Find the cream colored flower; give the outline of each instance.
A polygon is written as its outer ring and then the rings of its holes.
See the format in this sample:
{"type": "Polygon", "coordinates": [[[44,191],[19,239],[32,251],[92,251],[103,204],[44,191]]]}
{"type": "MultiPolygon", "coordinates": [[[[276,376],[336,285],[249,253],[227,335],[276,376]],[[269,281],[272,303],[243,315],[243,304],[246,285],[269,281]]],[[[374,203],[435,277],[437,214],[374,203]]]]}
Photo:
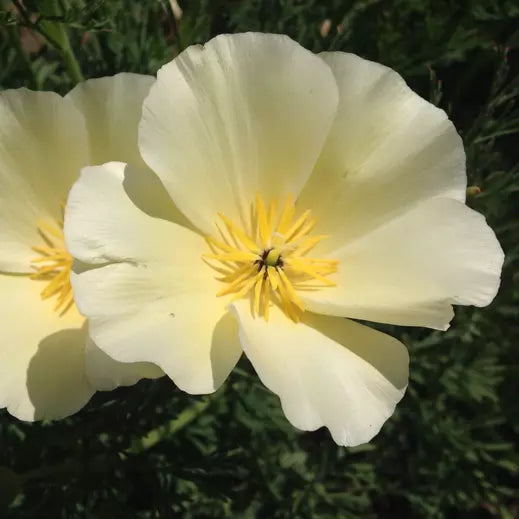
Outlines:
{"type": "Polygon", "coordinates": [[[0,92],[0,306],[2,317],[0,328],[0,406],[6,407],[12,415],[25,420],[61,418],[75,412],[85,404],[96,389],[111,389],[118,385],[132,384],[144,376],[156,376],[161,374],[157,367],[144,364],[124,365],[114,361],[95,346],[88,336],[85,320],[76,309],[69,280],[72,259],[64,244],[62,230],[62,211],[69,189],[78,176],[81,167],[102,162],[115,157],[144,168],[137,149],[137,128],[142,102],[153,81],[152,77],[122,74],[111,78],[91,80],[77,86],[64,98],[50,92],[34,92],[24,89],[0,92]]]}
{"type": "Polygon", "coordinates": [[[387,323],[446,329],[453,315],[451,304],[488,305],[497,291],[503,255],[496,238],[482,216],[465,206],[466,174],[462,142],[445,113],[414,94],[396,72],[348,53],[327,53],[316,56],[283,35],[245,34],[218,36],[203,47],[193,46],[162,68],[144,104],[138,140],[142,157],[163,183],[164,191],[143,201],[134,194],[157,189],[135,169],[118,161],[86,169],[71,191],[66,212],[65,234],[69,250],[81,261],[98,267],[71,276],[80,310],[91,319],[91,333],[101,349],[123,362],[150,361],[160,366],[180,388],[192,394],[212,392],[223,382],[244,350],[265,385],[278,395],[287,418],[298,428],[309,431],[326,425],[337,444],[354,445],[368,441],[377,433],[404,394],[408,378],[408,353],[400,341],[344,317],[387,323]],[[157,212],[171,199],[185,216],[157,212]],[[141,185],[132,195],[125,185],[141,185]]]}

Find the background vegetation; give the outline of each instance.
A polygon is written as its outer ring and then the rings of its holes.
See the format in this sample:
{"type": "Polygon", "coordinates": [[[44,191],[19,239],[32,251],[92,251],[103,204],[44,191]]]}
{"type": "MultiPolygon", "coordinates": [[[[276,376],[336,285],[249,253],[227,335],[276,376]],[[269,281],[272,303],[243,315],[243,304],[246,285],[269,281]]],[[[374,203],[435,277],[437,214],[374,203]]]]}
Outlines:
{"type": "Polygon", "coordinates": [[[157,0],[0,0],[0,87],[46,89],[66,93],[79,79],[130,71],[153,73],[189,44],[205,41],[217,33],[252,30],[286,33],[313,51],[345,49],[396,68],[416,91],[446,110],[463,136],[468,156],[469,184],[480,186],[469,197],[469,204],[487,216],[507,254],[501,290],[493,304],[486,309],[460,308],[448,333],[385,327],[410,347],[411,377],[408,393],[379,436],[368,445],[352,449],[336,447],[325,430],[304,434],[293,429],[283,417],[277,398],[264,389],[245,359],[216,396],[195,399],[179,391],[166,379],[96,395],[85,409],[67,420],[53,423],[24,424],[0,410],[0,517],[17,519],[60,518],[301,518],[519,518],[519,384],[519,271],[519,139],[519,52],[519,3],[515,0],[182,0],[183,15],[176,18],[168,1],[157,0]]]}

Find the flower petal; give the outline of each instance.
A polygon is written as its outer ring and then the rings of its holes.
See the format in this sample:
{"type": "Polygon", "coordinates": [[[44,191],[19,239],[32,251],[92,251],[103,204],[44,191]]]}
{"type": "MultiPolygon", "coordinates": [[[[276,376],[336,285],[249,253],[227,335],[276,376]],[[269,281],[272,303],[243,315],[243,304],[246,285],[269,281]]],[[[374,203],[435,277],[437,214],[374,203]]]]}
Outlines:
{"type": "MultiPolygon", "coordinates": [[[[155,264],[144,265],[114,264],[73,275],[72,282],[76,298],[82,313],[89,317],[90,333],[97,345],[110,356],[121,362],[152,362],[158,366],[183,390],[192,394],[212,393],[221,385],[238,360],[242,350],[239,343],[235,320],[226,312],[222,301],[216,298],[213,283],[206,287],[190,283],[183,274],[188,268],[179,269],[172,258],[173,267],[165,267],[155,264]]],[[[185,260],[188,264],[193,259],[188,256],[185,260]]]]}
{"type": "Polygon", "coordinates": [[[284,316],[278,308],[273,308],[269,322],[252,316],[247,303],[242,301],[231,306],[238,319],[241,339],[244,351],[254,366],[263,383],[280,397],[283,410],[289,421],[296,427],[303,430],[314,430],[324,425],[329,429],[335,442],[341,445],[354,446],[368,441],[376,435],[385,421],[390,417],[406,390],[408,373],[408,354],[404,346],[394,338],[347,319],[305,314],[302,322],[296,324],[284,316]]]}
{"type": "Polygon", "coordinates": [[[133,170],[120,163],[111,163],[98,167],[85,168],[71,191],[66,211],[65,234],[69,251],[85,263],[119,262],[72,275],[72,283],[77,304],[83,314],[90,318],[90,333],[96,344],[111,357],[121,362],[150,362],[159,366],[184,390],[193,393],[211,393],[222,383],[240,356],[241,351],[233,319],[226,315],[225,302],[216,296],[219,286],[210,267],[205,264],[202,257],[208,250],[205,240],[197,234],[172,222],[150,217],[135,206],[125,191],[125,179],[133,170]]]}
{"type": "MultiPolygon", "coordinates": [[[[318,220],[316,232],[322,232],[344,242],[354,239],[428,198],[439,196],[464,201],[466,188],[465,157],[462,141],[454,126],[445,113],[413,92],[396,72],[382,65],[342,52],[331,52],[320,55],[333,71],[339,86],[340,96],[338,114],[315,170],[299,200],[302,208],[311,208],[318,220]]],[[[322,250],[332,246],[331,239],[323,242],[322,250]]]]}
{"type": "Polygon", "coordinates": [[[86,374],[90,383],[96,390],[105,391],[109,391],[121,386],[128,386],[133,385],[143,378],[152,379],[158,378],[164,375],[164,372],[154,364],[141,362],[122,363],[113,359],[105,353],[88,337],[86,342],[85,353],[86,358],[85,363],[86,374]]]}
{"type": "Polygon", "coordinates": [[[61,317],[53,309],[53,301],[41,301],[40,292],[45,282],[32,280],[25,276],[7,275],[0,275],[0,306],[3,324],[0,336],[2,346],[0,350],[0,407],[6,407],[11,415],[23,420],[59,419],[74,413],[86,404],[94,392],[85,375],[84,348],[86,337],[86,330],[83,318],[74,307],[61,317]]]}
{"type": "Polygon", "coordinates": [[[237,222],[248,220],[250,205],[258,191],[267,199],[297,195],[312,171],[334,117],[338,98],[337,87],[332,73],[325,62],[285,36],[268,34],[248,33],[218,36],[203,46],[191,46],[159,71],[158,78],[145,102],[139,134],[139,146],[144,160],[158,174],[177,206],[200,229],[210,234],[218,211],[225,210],[225,215],[237,222]]]}
{"type": "MultiPolygon", "coordinates": [[[[134,262],[161,261],[167,263],[179,253],[177,240],[181,240],[182,246],[197,251],[197,266],[206,269],[200,258],[207,250],[204,240],[191,231],[171,222],[150,216],[141,210],[138,204],[129,196],[138,193],[134,186],[153,187],[150,181],[142,183],[139,179],[146,172],[120,162],[113,162],[99,166],[87,167],[82,170],[80,180],[72,187],[66,206],[64,231],[67,248],[74,257],[88,264],[102,264],[112,261],[130,261],[134,262]]],[[[164,199],[156,199],[159,205],[164,199]]],[[[151,198],[147,203],[152,204],[151,198]]]]}
{"type": "Polygon", "coordinates": [[[90,150],[90,165],[102,164],[109,161],[116,161],[127,162],[137,167],[145,167],[138,150],[137,140],[138,126],[142,111],[142,104],[155,80],[153,76],[129,73],[121,73],[113,76],[91,79],[80,83],[66,95],[81,112],[85,119],[88,131],[90,150]]]}
{"type": "Polygon", "coordinates": [[[143,102],[156,78],[151,76],[129,73],[121,73],[114,76],[92,79],[78,84],[67,96],[83,114],[87,125],[90,148],[90,158],[89,165],[101,164],[111,161],[119,161],[131,164],[133,169],[139,172],[126,179],[125,188],[137,206],[150,215],[171,220],[184,225],[189,225],[186,219],[174,205],[159,179],[145,164],[140,155],[137,143],[138,124],[141,116],[143,102]]]}
{"type": "Polygon", "coordinates": [[[41,238],[37,229],[38,222],[53,223],[62,217],[61,208],[70,187],[79,174],[79,170],[87,161],[88,154],[85,125],[81,115],[70,102],[51,92],[33,92],[23,88],[16,90],[8,90],[0,93],[0,271],[26,273],[31,272],[30,263],[35,254],[31,247],[40,244],[41,238]]]}
{"type": "Polygon", "coordinates": [[[424,326],[445,330],[452,316],[451,304],[484,306],[490,303],[498,290],[504,255],[494,233],[486,223],[484,217],[455,199],[437,198],[426,201],[411,211],[389,221],[384,225],[339,249],[333,254],[340,261],[336,287],[299,294],[310,311],[401,325],[424,326]]]}

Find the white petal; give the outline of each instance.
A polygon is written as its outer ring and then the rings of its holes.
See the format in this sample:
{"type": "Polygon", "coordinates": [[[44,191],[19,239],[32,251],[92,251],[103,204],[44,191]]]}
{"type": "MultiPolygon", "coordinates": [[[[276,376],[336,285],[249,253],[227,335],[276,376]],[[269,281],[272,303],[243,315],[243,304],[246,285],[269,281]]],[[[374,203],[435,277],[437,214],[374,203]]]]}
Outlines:
{"type": "Polygon", "coordinates": [[[142,104],[150,89],[155,79],[151,76],[129,73],[121,73],[113,76],[91,79],[78,84],[67,96],[83,114],[87,125],[91,155],[89,165],[101,164],[110,161],[118,161],[130,163],[137,167],[145,167],[138,150],[137,140],[138,126],[142,111],[142,104]]]}
{"type": "Polygon", "coordinates": [[[285,317],[277,308],[273,308],[269,322],[252,316],[247,303],[239,302],[231,306],[239,321],[240,336],[244,350],[264,384],[280,397],[284,412],[290,422],[296,427],[303,430],[314,430],[324,425],[329,429],[335,442],[341,445],[354,446],[368,441],[376,435],[385,421],[390,417],[406,390],[408,373],[408,352],[398,340],[347,319],[305,314],[303,321],[297,324],[285,317]]]}
{"type": "Polygon", "coordinates": [[[66,211],[65,233],[69,250],[80,260],[90,263],[118,262],[72,275],[72,283],[76,300],[81,312],[90,319],[90,333],[96,344],[111,357],[121,362],[150,362],[159,366],[184,390],[193,393],[212,392],[221,384],[235,364],[241,352],[233,319],[226,315],[225,301],[215,296],[221,286],[214,278],[214,271],[204,263],[202,255],[208,252],[207,244],[201,236],[177,224],[149,216],[136,207],[126,193],[124,182],[131,169],[120,163],[112,163],[99,167],[85,168],[71,191],[66,211]]]}
{"type": "Polygon", "coordinates": [[[219,210],[236,221],[249,214],[250,204],[259,191],[267,200],[273,197],[283,198],[290,193],[297,196],[314,166],[335,114],[338,96],[336,83],[328,66],[319,58],[285,36],[268,34],[247,33],[218,36],[203,46],[191,46],[159,71],[158,78],[145,102],[139,134],[139,146],[144,160],[158,175],[180,210],[201,230],[210,233],[219,210]]]}
{"type": "Polygon", "coordinates": [[[438,197],[428,201],[336,251],[334,255],[340,262],[336,280],[338,286],[300,295],[309,309],[317,312],[388,323],[446,329],[452,316],[451,304],[484,306],[490,304],[498,289],[504,255],[494,233],[486,223],[484,217],[456,200],[438,197]]]}
{"type": "Polygon", "coordinates": [[[88,154],[85,125],[81,115],[70,102],[51,92],[34,92],[24,89],[0,91],[0,271],[13,272],[31,272],[30,261],[36,256],[31,246],[40,245],[41,239],[36,227],[39,222],[52,223],[61,218],[61,206],[65,201],[69,188],[77,177],[80,169],[87,161],[88,154]]]}
{"type": "MultiPolygon", "coordinates": [[[[465,157],[462,141],[445,112],[424,100],[410,89],[396,72],[379,64],[342,52],[320,54],[334,72],[339,88],[340,96],[338,114],[315,170],[299,200],[303,209],[311,208],[319,221],[315,232],[334,235],[334,239],[346,241],[353,239],[384,223],[389,219],[426,199],[438,196],[464,201],[466,188],[465,157]]],[[[323,242],[323,250],[331,245],[331,239],[323,242]]]]}
{"type": "Polygon", "coordinates": [[[114,76],[92,79],[78,84],[67,96],[83,114],[87,125],[90,148],[90,158],[89,165],[101,164],[111,161],[130,163],[137,173],[125,179],[125,188],[136,205],[150,215],[168,219],[187,226],[187,221],[175,206],[158,178],[144,163],[139,152],[137,142],[138,126],[142,111],[142,103],[155,79],[151,76],[129,73],[121,73],[114,76]]]}
{"type": "Polygon", "coordinates": [[[0,275],[0,308],[2,315],[2,327],[0,333],[0,407],[6,407],[9,413],[22,420],[59,419],[74,413],[87,403],[94,391],[85,376],[84,351],[86,336],[84,321],[75,308],[70,309],[65,315],[60,317],[53,309],[53,300],[42,301],[39,294],[46,282],[32,280],[25,276],[0,275]]]}
{"type": "Polygon", "coordinates": [[[133,385],[143,378],[153,379],[158,378],[164,375],[162,370],[153,364],[147,363],[125,363],[119,362],[113,359],[105,353],[88,337],[86,344],[85,353],[85,365],[87,378],[92,386],[97,390],[105,391],[112,390],[120,386],[128,386],[133,385]]]}
{"type": "MultiPolygon", "coordinates": [[[[65,236],[67,248],[74,257],[84,262],[92,264],[101,264],[113,261],[163,261],[167,263],[181,252],[176,241],[181,238],[184,247],[194,248],[199,254],[197,264],[200,268],[204,266],[200,258],[201,254],[207,252],[207,247],[202,239],[193,232],[171,222],[150,216],[141,210],[127,193],[136,194],[135,186],[140,186],[144,189],[154,184],[140,182],[138,178],[147,172],[122,163],[114,162],[99,166],[87,167],[82,170],[80,180],[76,182],[70,192],[65,213],[65,236]]],[[[150,198],[146,205],[154,203],[150,198]]],[[[157,203],[163,202],[161,197],[157,203]]]]}
{"type": "MultiPolygon", "coordinates": [[[[110,356],[121,362],[151,362],[158,366],[183,390],[192,394],[212,393],[221,385],[239,359],[241,352],[235,321],[225,310],[223,303],[215,297],[215,286],[210,281],[207,287],[189,281],[183,274],[188,268],[165,267],[155,264],[138,266],[122,263],[107,266],[74,275],[72,281],[76,299],[83,314],[89,317],[90,333],[97,345],[110,356]]],[[[193,258],[186,257],[187,263],[193,258]]]]}

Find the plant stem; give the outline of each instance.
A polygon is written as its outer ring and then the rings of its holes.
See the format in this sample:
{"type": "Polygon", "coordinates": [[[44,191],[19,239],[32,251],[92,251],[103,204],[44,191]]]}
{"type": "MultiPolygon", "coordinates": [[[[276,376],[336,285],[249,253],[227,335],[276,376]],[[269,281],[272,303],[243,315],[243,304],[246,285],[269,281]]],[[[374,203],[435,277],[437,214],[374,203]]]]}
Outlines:
{"type": "MultiPolygon", "coordinates": [[[[45,20],[41,22],[44,29],[43,33],[47,40],[57,48],[61,55],[70,78],[76,83],[83,81],[84,79],[81,69],[73,50],[66,28],[62,22],[58,21],[45,20]]],[[[60,4],[58,0],[46,0],[44,4],[47,15],[58,17],[63,14],[60,4]]]]}
{"type": "MultiPolygon", "coordinates": [[[[72,80],[76,83],[84,81],[84,77],[82,73],[78,62],[72,49],[69,43],[68,46],[61,49],[61,53],[68,73],[72,80]]],[[[68,36],[66,41],[68,42],[68,36]]]]}
{"type": "Polygon", "coordinates": [[[194,421],[200,415],[204,412],[211,402],[211,398],[206,398],[195,403],[191,406],[181,412],[178,417],[150,431],[144,436],[133,441],[130,448],[125,452],[134,454],[142,452],[151,448],[161,441],[165,437],[173,435],[194,421]]]}

